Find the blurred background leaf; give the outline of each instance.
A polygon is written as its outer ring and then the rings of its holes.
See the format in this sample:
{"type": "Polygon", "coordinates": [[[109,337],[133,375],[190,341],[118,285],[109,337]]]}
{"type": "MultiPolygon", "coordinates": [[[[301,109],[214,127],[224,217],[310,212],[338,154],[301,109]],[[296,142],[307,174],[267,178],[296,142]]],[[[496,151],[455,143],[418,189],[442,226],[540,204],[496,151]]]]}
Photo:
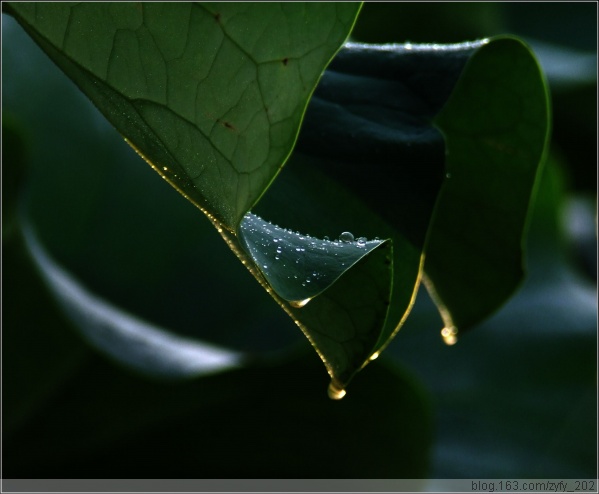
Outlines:
{"type": "MultiPolygon", "coordinates": [[[[155,382],[126,370],[90,349],[59,310],[35,270],[19,236],[3,234],[3,297],[4,477],[60,477],[111,476],[196,477],[286,476],[291,477],[389,477],[472,478],[553,476],[597,478],[596,373],[596,267],[583,260],[585,252],[596,250],[596,79],[582,78],[556,86],[552,61],[539,52],[551,86],[555,120],[551,155],[541,187],[528,243],[529,278],[513,299],[496,315],[450,348],[438,338],[442,324],[425,292],[420,294],[411,317],[387,352],[352,384],[352,393],[340,403],[331,403],[321,391],[326,382],[316,355],[298,356],[294,349],[307,347],[290,319],[277,310],[198,212],[152,172],[9,18],[3,15],[3,199],[16,154],[27,157],[27,180],[21,208],[49,255],[99,297],[173,333],[222,345],[257,358],[249,369],[175,382],[155,382]],[[22,136],[25,150],[8,151],[5,124],[22,136]]],[[[595,48],[583,40],[596,40],[596,6],[585,3],[567,5],[568,15],[544,4],[402,4],[366,4],[354,35],[358,41],[453,42],[508,32],[526,36],[530,22],[516,24],[512,18],[539,19],[536,39],[597,58],[595,48]],[[410,28],[416,27],[424,38],[417,39],[410,28]],[[382,38],[365,36],[368,29],[382,38]]]]}

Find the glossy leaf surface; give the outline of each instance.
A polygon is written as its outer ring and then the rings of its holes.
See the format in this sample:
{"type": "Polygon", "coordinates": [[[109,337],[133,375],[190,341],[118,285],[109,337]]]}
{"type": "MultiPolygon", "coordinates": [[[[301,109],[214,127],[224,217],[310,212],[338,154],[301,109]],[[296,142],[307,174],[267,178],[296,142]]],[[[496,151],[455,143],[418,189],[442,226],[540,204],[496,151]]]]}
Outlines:
{"type": "Polygon", "coordinates": [[[440,196],[428,243],[425,270],[428,281],[427,285],[441,311],[447,329],[468,328],[480,322],[499,307],[513,293],[524,277],[523,246],[527,217],[539,165],[542,161],[549,138],[549,112],[548,91],[538,63],[521,41],[509,38],[498,38],[482,48],[473,56],[449,101],[435,121],[444,133],[447,149],[447,179],[440,196]]]}
{"type": "Polygon", "coordinates": [[[262,4],[258,3],[113,3],[71,4],[15,3],[10,8],[27,31],[115,126],[161,175],[209,215],[232,231],[265,190],[291,151],[307,101],[324,68],[348,35],[361,4],[355,3],[262,4]]]}

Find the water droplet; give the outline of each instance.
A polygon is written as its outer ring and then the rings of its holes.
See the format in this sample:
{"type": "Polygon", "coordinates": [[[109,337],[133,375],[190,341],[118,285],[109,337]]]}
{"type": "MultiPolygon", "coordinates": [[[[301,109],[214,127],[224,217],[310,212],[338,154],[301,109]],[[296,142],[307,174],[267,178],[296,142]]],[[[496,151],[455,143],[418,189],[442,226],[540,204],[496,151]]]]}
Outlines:
{"type": "Polygon", "coordinates": [[[279,260],[281,258],[279,256],[275,256],[275,260],[279,260]]]}
{"type": "Polygon", "coordinates": [[[378,352],[376,352],[372,354],[369,359],[371,361],[375,360],[379,357],[380,353],[378,352]]]}
{"type": "Polygon", "coordinates": [[[310,303],[311,298],[307,298],[302,300],[296,301],[289,301],[289,303],[292,307],[297,308],[301,308],[305,306],[309,301],[310,303]]]}
{"type": "Polygon", "coordinates": [[[297,252],[300,252],[302,249],[298,247],[295,249],[297,252]]]}
{"type": "Polygon", "coordinates": [[[280,240],[276,238],[272,240],[275,242],[276,243],[280,240]]]}
{"type": "Polygon", "coordinates": [[[357,245],[360,247],[362,247],[366,245],[366,238],[362,237],[361,237],[357,239],[357,245]]]}
{"type": "Polygon", "coordinates": [[[448,328],[444,327],[441,331],[441,333],[443,340],[445,344],[450,346],[453,345],[457,343],[457,336],[458,332],[457,327],[453,326],[448,328]]]}
{"type": "Polygon", "coordinates": [[[449,178],[447,179],[451,178],[451,173],[447,172],[449,173],[446,173],[446,178],[449,178]]]}
{"type": "Polygon", "coordinates": [[[354,237],[352,233],[348,232],[342,232],[339,237],[339,240],[343,242],[350,242],[354,241],[354,237]]]}
{"type": "Polygon", "coordinates": [[[346,390],[339,386],[333,381],[332,380],[328,387],[328,397],[334,400],[339,400],[343,398],[346,394],[346,390]]]}

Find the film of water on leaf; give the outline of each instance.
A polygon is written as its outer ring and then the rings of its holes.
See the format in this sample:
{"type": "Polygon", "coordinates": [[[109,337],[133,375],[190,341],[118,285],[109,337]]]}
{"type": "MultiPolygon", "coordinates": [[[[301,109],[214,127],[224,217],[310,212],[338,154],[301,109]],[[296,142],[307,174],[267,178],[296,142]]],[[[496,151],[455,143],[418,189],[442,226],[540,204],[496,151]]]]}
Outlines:
{"type": "Polygon", "coordinates": [[[276,226],[249,212],[242,220],[239,231],[242,244],[274,291],[294,308],[303,307],[332,284],[345,272],[366,255],[381,244],[382,240],[366,240],[363,236],[357,239],[349,232],[342,232],[337,240],[321,239],[276,226]]]}

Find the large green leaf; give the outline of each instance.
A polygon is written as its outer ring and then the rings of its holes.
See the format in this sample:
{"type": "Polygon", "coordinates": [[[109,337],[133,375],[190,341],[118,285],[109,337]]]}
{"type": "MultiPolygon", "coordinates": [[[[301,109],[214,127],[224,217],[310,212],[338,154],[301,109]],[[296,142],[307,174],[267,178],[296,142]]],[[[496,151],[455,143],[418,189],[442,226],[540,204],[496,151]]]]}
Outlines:
{"type": "MultiPolygon", "coordinates": [[[[402,46],[346,45],[326,71],[309,106],[296,150],[279,179],[273,184],[256,209],[257,213],[275,223],[289,226],[318,238],[336,238],[344,231],[353,233],[356,238],[385,238],[393,240],[393,249],[380,259],[390,265],[391,283],[384,281],[382,268],[377,274],[364,275],[361,284],[348,285],[344,304],[326,300],[327,291],[293,314],[301,325],[303,314],[310,322],[307,327],[330,336],[351,334],[355,329],[350,308],[355,304],[362,308],[367,297],[378,291],[380,300],[373,304],[372,311],[378,306],[381,314],[368,320],[379,323],[370,329],[369,344],[354,345],[354,358],[348,359],[347,347],[333,354],[335,359],[354,360],[356,371],[375,358],[389,342],[407,316],[419,283],[425,238],[437,195],[443,179],[443,144],[441,134],[429,123],[450,93],[467,59],[479,43],[448,47],[444,50],[433,50],[427,47],[412,50],[402,46]],[[328,318],[315,318],[307,315],[309,309],[328,314],[328,318]]],[[[345,381],[334,374],[334,381],[345,381]]],[[[331,349],[320,339],[323,348],[331,349]]],[[[344,289],[335,287],[338,294],[344,289]]]]}
{"type": "Polygon", "coordinates": [[[445,326],[443,335],[452,343],[459,328],[467,328],[480,322],[507,300],[524,278],[523,244],[527,216],[538,168],[542,160],[549,138],[549,111],[548,92],[540,67],[528,48],[519,39],[497,38],[474,53],[449,101],[435,121],[444,133],[447,149],[447,179],[441,192],[434,221],[430,230],[425,267],[427,286],[440,310],[445,326]]]}
{"type": "MultiPolygon", "coordinates": [[[[454,304],[448,309],[440,303],[441,310],[472,325],[504,303],[508,295],[501,285],[512,264],[521,265],[523,228],[536,172],[544,146],[547,127],[547,102],[542,76],[531,53],[517,41],[497,39],[492,41],[449,45],[346,45],[326,71],[309,106],[296,151],[283,172],[257,207],[257,212],[275,222],[323,236],[347,229],[370,238],[392,238],[394,243],[393,289],[389,314],[373,348],[376,355],[386,346],[408,316],[420,279],[428,234],[433,240],[433,252],[427,254],[425,266],[451,268],[454,263],[477,266],[477,275],[484,279],[498,278],[498,287],[486,285],[474,302],[472,291],[464,291],[462,280],[439,276],[438,280],[448,286],[454,298],[467,297],[461,305],[454,304]],[[469,235],[456,238],[457,252],[439,250],[437,229],[447,228],[447,214],[488,189],[495,190],[503,185],[484,179],[492,170],[469,149],[451,149],[451,171],[446,170],[443,136],[433,125],[434,120],[450,98],[458,79],[475,81],[483,92],[488,80],[477,71],[477,61],[503,69],[506,63],[496,55],[497,50],[525,59],[522,81],[498,80],[498,92],[518,92],[525,83],[531,86],[533,109],[520,115],[520,100],[477,102],[479,125],[488,123],[499,103],[506,105],[510,114],[515,112],[538,129],[541,136],[526,135],[516,144],[527,159],[506,169],[506,180],[520,183],[521,195],[489,196],[480,208],[506,207],[511,213],[500,222],[469,224],[472,212],[457,212],[450,218],[462,231],[470,229],[469,235]],[[471,236],[481,243],[492,242],[504,258],[490,268],[484,269],[485,252],[470,249],[471,236]],[[437,220],[432,216],[440,189],[443,193],[437,220]],[[504,242],[496,242],[496,236],[507,236],[504,242]],[[459,191],[449,195],[457,181],[459,191]],[[285,206],[291,202],[297,206],[292,209],[285,206]]],[[[444,109],[445,121],[451,123],[459,112],[467,123],[470,114],[463,108],[455,111],[444,109]]],[[[490,160],[501,161],[504,157],[503,150],[492,148],[488,153],[490,160]]],[[[455,325],[448,325],[447,342],[455,340],[455,325]]],[[[523,275],[506,280],[512,291],[523,275]]]]}
{"type": "Polygon", "coordinates": [[[95,104],[100,110],[161,175],[212,218],[232,231],[276,175],[292,149],[307,102],[324,68],[348,35],[360,7],[359,3],[262,4],[258,3],[98,3],[86,4],[58,3],[14,3],[9,10],[36,41],[95,104]]]}
{"type": "MultiPolygon", "coordinates": [[[[242,216],[260,195],[248,199],[248,176],[233,180],[220,167],[218,158],[210,165],[215,174],[201,172],[202,186],[193,185],[193,195],[179,179],[193,172],[177,169],[178,163],[197,164],[197,157],[214,155],[194,148],[202,139],[197,136],[190,138],[190,119],[181,120],[184,109],[146,86],[113,76],[128,68],[100,68],[76,50],[72,54],[64,41],[71,37],[46,29],[42,15],[43,39],[33,32],[34,37],[84,89],[104,71],[105,83],[95,82],[87,92],[98,99],[112,122],[130,122],[124,132],[153,164],[160,163],[164,177],[206,212],[231,248],[264,287],[301,328],[323,360],[333,380],[332,388],[341,390],[357,372],[389,343],[409,313],[422,274],[423,254],[435,201],[444,176],[443,139],[430,123],[447,100],[466,61],[475,52],[483,53],[482,42],[451,46],[348,46],[337,59],[333,69],[322,81],[310,110],[314,116],[306,120],[307,137],[301,137],[320,156],[310,161],[341,185],[341,189],[326,178],[326,196],[315,203],[320,223],[336,226],[329,234],[336,237],[340,231],[360,231],[358,240],[332,243],[324,238],[322,225],[303,223],[299,234],[284,234],[254,214],[242,216]],[[377,247],[385,245],[378,237],[394,239],[394,258],[377,247]],[[333,203],[350,204],[342,214],[331,215],[333,203]],[[220,211],[214,204],[215,197],[233,201],[220,211]],[[282,252],[285,243],[287,253],[301,253],[294,260],[282,252]],[[47,43],[52,40],[67,56],[62,55],[47,43]],[[134,95],[135,91],[151,93],[151,99],[134,95]],[[376,214],[361,212],[360,201],[376,214]],[[222,182],[236,183],[230,190],[223,189],[222,182]],[[203,194],[201,202],[192,197],[198,190],[203,194]],[[353,200],[358,184],[360,199],[353,200]],[[333,217],[333,222],[321,221],[322,217],[333,217]],[[192,154],[177,156],[174,150],[192,154]],[[339,156],[338,141],[344,142],[339,156]],[[366,165],[374,158],[376,167],[366,165]],[[341,173],[336,163],[344,163],[341,173]],[[177,143],[170,148],[163,143],[177,143]]],[[[250,56],[259,66],[265,59],[257,40],[239,39],[237,17],[230,20],[227,9],[216,9],[210,19],[223,42],[248,43],[258,51],[250,56]]],[[[239,129],[223,117],[210,127],[210,147],[229,146],[237,156],[238,142],[220,140],[228,131],[236,133],[239,129]]],[[[143,8],[140,39],[156,28],[143,8]]],[[[506,294],[498,289],[489,294],[491,310],[504,301],[506,294]]],[[[105,36],[115,39],[116,50],[124,43],[109,25],[105,36]]],[[[201,135],[206,115],[196,112],[194,123],[201,135]]],[[[206,59],[217,68],[222,58],[235,62],[235,54],[206,59]]],[[[282,57],[277,69],[285,74],[291,59],[282,57]]],[[[211,69],[207,80],[223,78],[226,72],[211,69]]],[[[253,26],[261,26],[265,18],[254,19],[251,14],[245,19],[253,26]]],[[[277,209],[287,213],[290,203],[284,199],[277,209]]],[[[263,218],[274,220],[270,207],[264,208],[263,218]]],[[[249,120],[247,128],[257,132],[260,126],[249,120]]],[[[163,53],[167,49],[159,39],[155,44],[163,53]]],[[[278,224],[293,228],[285,216],[278,224]]],[[[262,193],[274,174],[260,185],[262,193]]],[[[153,58],[148,44],[144,57],[153,58]]],[[[263,72],[256,70],[259,86],[263,72]]],[[[229,95],[236,90],[219,87],[229,95]]],[[[481,57],[490,63],[487,51],[481,57]]],[[[174,92],[186,95],[184,87],[174,92]]],[[[193,9],[190,20],[199,15],[193,9]]],[[[486,239],[486,231],[476,233],[486,239]]],[[[146,70],[142,63],[137,72],[146,70]]]]}
{"type": "MultiPolygon", "coordinates": [[[[246,262],[238,240],[223,230],[235,231],[242,217],[275,176],[291,149],[309,96],[324,67],[349,32],[360,4],[327,4],[288,5],[232,4],[130,5],[74,6],[69,4],[45,6],[17,4],[13,8],[18,20],[39,44],[78,85],[160,174],[207,214],[235,252],[246,262]]],[[[337,261],[335,280],[344,271],[345,263],[331,257],[331,265],[337,261]]],[[[366,347],[358,359],[365,360],[371,349],[366,347]]],[[[370,333],[377,330],[376,326],[365,328],[370,333]]],[[[386,306],[378,321],[384,320],[386,306]]],[[[261,280],[254,267],[251,272],[261,280]]]]}

